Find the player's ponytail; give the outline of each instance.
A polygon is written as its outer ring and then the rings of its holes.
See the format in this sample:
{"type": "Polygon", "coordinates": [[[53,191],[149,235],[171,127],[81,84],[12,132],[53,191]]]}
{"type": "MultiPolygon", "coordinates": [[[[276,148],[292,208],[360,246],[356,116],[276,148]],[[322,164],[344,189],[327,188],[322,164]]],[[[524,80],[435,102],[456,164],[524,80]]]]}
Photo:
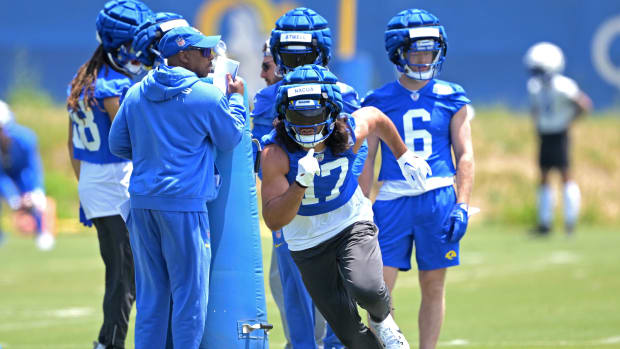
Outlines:
{"type": "MultiPolygon", "coordinates": [[[[84,94],[84,104],[87,109],[94,105],[93,95],[97,76],[100,70],[107,62],[106,54],[102,45],[99,45],[91,58],[80,67],[70,85],[70,92],[67,101],[67,108],[74,110],[79,110],[78,102],[81,95],[84,94]]],[[[109,67],[105,66],[106,70],[109,67]]]]}

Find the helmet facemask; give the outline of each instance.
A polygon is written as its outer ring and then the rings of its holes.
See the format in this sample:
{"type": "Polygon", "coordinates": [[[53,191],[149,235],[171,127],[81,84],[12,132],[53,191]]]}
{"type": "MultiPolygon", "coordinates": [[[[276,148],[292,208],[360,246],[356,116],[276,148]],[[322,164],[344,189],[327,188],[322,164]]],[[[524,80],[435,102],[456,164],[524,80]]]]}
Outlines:
{"type": "Polygon", "coordinates": [[[127,43],[122,45],[118,48],[112,52],[107,53],[108,58],[115,69],[122,71],[128,74],[132,77],[138,77],[145,74],[148,70],[144,64],[137,60],[137,57],[130,43],[127,43]]]}
{"type": "Polygon", "coordinates": [[[333,131],[337,114],[340,110],[328,100],[326,94],[321,92],[321,85],[313,84],[299,85],[289,88],[287,92],[288,99],[281,113],[282,122],[284,122],[287,133],[294,141],[303,147],[310,148],[319,144],[329,137],[333,131]]]}
{"type": "Polygon", "coordinates": [[[333,131],[335,124],[335,119],[329,106],[326,106],[324,102],[312,99],[290,100],[286,109],[284,121],[287,133],[295,142],[305,148],[311,148],[319,144],[329,137],[333,131]]]}
{"type": "Polygon", "coordinates": [[[410,78],[417,80],[429,80],[434,78],[440,74],[444,60],[445,62],[446,48],[438,28],[430,27],[409,28],[409,34],[410,40],[398,49],[399,59],[399,71],[403,72],[410,78]]]}

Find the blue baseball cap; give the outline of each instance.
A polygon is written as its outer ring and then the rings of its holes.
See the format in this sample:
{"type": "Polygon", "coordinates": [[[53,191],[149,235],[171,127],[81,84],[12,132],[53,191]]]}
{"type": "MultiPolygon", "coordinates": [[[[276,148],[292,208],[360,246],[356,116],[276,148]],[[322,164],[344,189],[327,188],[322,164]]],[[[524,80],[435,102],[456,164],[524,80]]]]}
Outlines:
{"type": "Polygon", "coordinates": [[[216,46],[221,39],[221,35],[210,36],[206,36],[195,28],[187,26],[183,27],[178,27],[169,31],[163,36],[158,45],[158,49],[164,58],[168,58],[189,47],[208,48],[212,48],[216,46]]]}

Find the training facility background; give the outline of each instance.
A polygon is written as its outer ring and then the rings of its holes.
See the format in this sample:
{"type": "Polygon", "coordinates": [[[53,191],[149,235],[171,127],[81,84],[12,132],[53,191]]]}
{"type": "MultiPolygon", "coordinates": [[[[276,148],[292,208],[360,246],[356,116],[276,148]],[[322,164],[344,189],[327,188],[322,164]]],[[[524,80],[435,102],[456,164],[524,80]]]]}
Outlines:
{"type": "MultiPolygon", "coordinates": [[[[150,0],[144,2],[155,11],[172,11],[181,14],[206,34],[222,34],[231,56],[242,62],[240,72],[248,82],[251,94],[262,86],[259,74],[261,47],[280,15],[289,9],[300,6],[309,6],[328,19],[334,38],[333,57],[330,66],[339,77],[354,87],[362,94],[394,78],[394,69],[385,56],[383,34],[388,20],[401,10],[413,7],[424,8],[437,15],[447,30],[448,38],[447,62],[440,77],[461,83],[476,104],[499,104],[524,108],[526,96],[523,86],[526,75],[521,59],[528,47],[539,41],[551,41],[563,48],[566,58],[566,73],[577,80],[584,90],[591,94],[598,109],[606,109],[620,102],[620,2],[613,0],[534,0],[512,1],[480,0],[456,1],[418,0],[392,0],[388,1],[354,0],[273,1],[263,0],[188,0],[182,1],[150,0]]],[[[54,1],[15,1],[3,4],[0,13],[0,58],[0,97],[6,97],[13,87],[27,85],[43,88],[57,101],[64,100],[67,84],[77,67],[89,58],[96,46],[94,20],[105,1],[58,0],[54,1]]]]}

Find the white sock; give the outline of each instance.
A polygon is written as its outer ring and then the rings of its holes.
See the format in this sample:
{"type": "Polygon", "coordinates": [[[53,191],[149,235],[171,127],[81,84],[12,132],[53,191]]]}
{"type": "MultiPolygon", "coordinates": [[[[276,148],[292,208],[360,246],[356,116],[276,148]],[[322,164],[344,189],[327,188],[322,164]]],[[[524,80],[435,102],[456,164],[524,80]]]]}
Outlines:
{"type": "Polygon", "coordinates": [[[572,181],[568,181],[564,186],[564,214],[565,224],[568,226],[573,226],[576,224],[579,214],[581,197],[580,190],[576,182],[572,181]]]}
{"type": "Polygon", "coordinates": [[[538,193],[538,214],[539,224],[543,226],[550,227],[552,222],[553,216],[554,201],[553,194],[552,190],[550,185],[540,185],[538,193]]]}

